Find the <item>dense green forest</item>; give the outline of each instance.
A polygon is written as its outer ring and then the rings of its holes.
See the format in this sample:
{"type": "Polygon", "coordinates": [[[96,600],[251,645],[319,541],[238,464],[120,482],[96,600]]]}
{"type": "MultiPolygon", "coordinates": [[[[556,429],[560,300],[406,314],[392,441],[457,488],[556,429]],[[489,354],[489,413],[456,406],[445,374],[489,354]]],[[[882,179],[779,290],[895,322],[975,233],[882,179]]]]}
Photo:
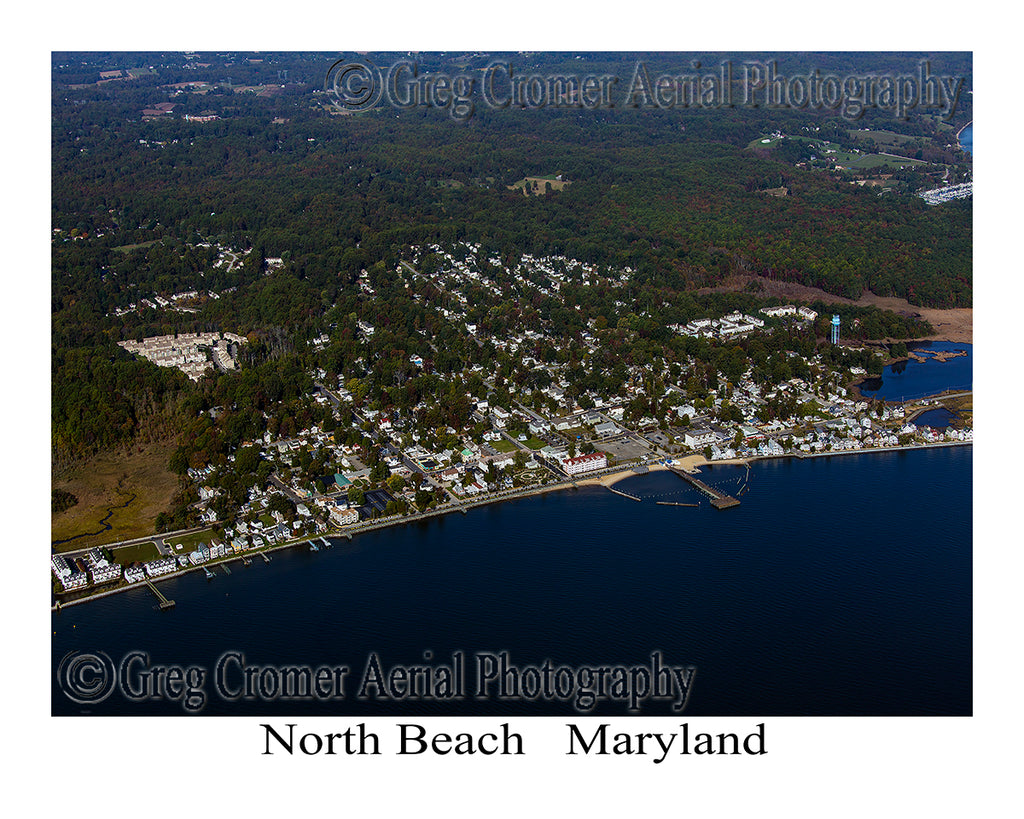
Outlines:
{"type": "MultiPolygon", "coordinates": [[[[523,253],[566,256],[610,270],[632,268],[627,307],[615,304],[623,296],[581,282],[552,299],[531,297],[531,303],[492,304],[481,290],[474,315],[491,332],[534,312],[553,332],[578,333],[589,317],[614,330],[613,347],[630,360],[662,355],[661,347],[712,364],[718,352],[667,333],[665,323],[765,303],[748,294],[691,295],[738,273],[755,273],[857,299],[865,290],[927,307],[971,305],[971,201],[929,207],[911,195],[881,195],[831,174],[797,168],[789,156],[745,148],[759,134],[813,127],[831,139],[852,144],[854,124],[830,112],[752,110],[674,111],[487,110],[462,123],[437,110],[383,108],[355,116],[334,116],[318,91],[328,59],[318,55],[215,56],[199,71],[176,55],[54,55],[52,103],[52,353],[54,458],[57,463],[145,434],[186,428],[190,443],[176,462],[222,457],[268,422],[279,426],[316,413],[298,400],[316,366],[333,376],[360,376],[363,388],[409,405],[435,384],[412,376],[408,355],[428,356],[434,372],[451,373],[468,363],[511,367],[490,345],[469,344],[436,321],[396,272],[399,259],[413,259],[413,247],[479,242],[481,266],[493,255],[512,267],[523,253]],[[149,335],[208,329],[232,330],[249,336],[241,375],[192,386],[181,374],[129,356],[115,342],[149,335]],[[165,312],[139,304],[143,296],[197,290],[194,312],[165,312]],[[557,175],[570,183],[561,191],[529,196],[508,187],[524,177],[557,175]],[[382,326],[369,347],[355,344],[356,317],[382,326]],[[127,80],[98,84],[99,70],[151,66],[127,80]],[[198,409],[229,407],[210,429],[195,428],[198,409]],[[175,93],[168,85],[199,79],[210,81],[205,93],[175,93]],[[364,269],[376,291],[372,300],[360,295],[354,283],[364,269]],[[175,113],[146,119],[140,112],[170,99],[175,113]],[[218,248],[233,248],[238,263],[216,265],[218,248]],[[313,356],[310,339],[328,332],[328,348],[313,356]],[[274,84],[270,94],[236,91],[245,84],[274,84]],[[284,267],[268,276],[267,258],[282,258],[284,267]],[[218,117],[208,122],[186,121],[183,112],[218,117]],[[766,196],[766,187],[788,187],[788,197],[766,196]],[[425,343],[424,329],[436,340],[437,353],[425,343]]],[[[861,336],[907,338],[926,329],[912,319],[861,308],[861,336]]],[[[871,111],[855,127],[899,128],[916,138],[948,142],[948,131],[924,115],[901,123],[871,111]]],[[[424,66],[472,66],[480,55],[423,56],[424,66]]],[[[818,55],[819,62],[860,67],[872,56],[818,55]]],[[[585,55],[593,71],[622,69],[614,55],[585,55]]],[[[534,56],[534,69],[562,65],[566,55],[534,56]]]]}
{"type": "MultiPolygon", "coordinates": [[[[207,124],[201,133],[183,134],[181,122],[141,123],[131,130],[171,144],[141,146],[136,138],[76,140],[54,144],[54,224],[90,234],[102,231],[109,247],[160,238],[225,236],[255,244],[266,256],[289,256],[295,270],[314,279],[351,271],[408,244],[466,239],[538,254],[561,254],[599,264],[636,266],[645,277],[681,288],[712,283],[734,269],[747,269],[856,298],[866,289],[935,308],[970,305],[970,202],[934,208],[913,197],[881,197],[870,190],[758,156],[736,146],[693,138],[668,127],[652,134],[652,124],[612,123],[602,129],[589,116],[552,114],[538,133],[520,134],[502,126],[502,118],[460,126],[436,117],[414,115],[398,120],[369,115],[292,124],[285,139],[255,118],[243,117],[207,124]],[[524,196],[505,187],[525,176],[558,173],[573,183],[555,196],[524,196]],[[760,195],[763,180],[783,179],[791,194],[783,199],[760,195]]],[[[168,273],[188,273],[189,261],[165,251],[166,260],[146,258],[153,284],[170,284],[168,273]]]]}

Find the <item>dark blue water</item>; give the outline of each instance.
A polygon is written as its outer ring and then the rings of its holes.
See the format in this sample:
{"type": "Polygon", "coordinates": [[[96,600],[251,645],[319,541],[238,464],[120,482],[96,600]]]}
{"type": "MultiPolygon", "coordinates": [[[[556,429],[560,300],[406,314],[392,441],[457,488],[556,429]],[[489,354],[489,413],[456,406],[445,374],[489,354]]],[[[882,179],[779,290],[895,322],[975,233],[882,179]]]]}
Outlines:
{"type": "Polygon", "coordinates": [[[859,389],[864,396],[894,401],[908,400],[935,395],[947,390],[971,390],[973,381],[973,348],[971,344],[932,341],[911,343],[908,348],[915,351],[924,351],[928,360],[919,362],[912,359],[895,363],[884,368],[881,378],[868,379],[860,383],[859,389]],[[950,359],[944,362],[933,361],[927,354],[928,350],[966,351],[967,355],[950,359]]]}
{"type": "Polygon", "coordinates": [[[973,124],[971,124],[960,133],[959,140],[961,148],[968,153],[973,153],[973,124]]]}
{"type": "MultiPolygon", "coordinates": [[[[668,664],[697,666],[687,715],[967,715],[972,710],[972,451],[971,447],[756,462],[740,507],[727,510],[660,506],[654,500],[696,502],[700,497],[674,474],[663,472],[629,478],[617,487],[645,498],[640,504],[597,487],[557,492],[355,537],[314,554],[293,549],[208,581],[199,573],[159,584],[177,608],[156,612],[151,592],[140,589],[70,608],[52,617],[54,670],[67,652],[105,652],[116,664],[132,649],[148,652],[148,663],[212,668],[227,650],[243,652],[248,664],[348,665],[352,670],[347,699],[335,702],[225,702],[207,677],[202,714],[275,715],[573,714],[572,704],[556,702],[500,702],[495,699],[389,704],[353,699],[370,652],[378,652],[384,665],[422,663],[425,650],[439,663],[458,650],[470,654],[508,650],[513,664],[644,665],[658,649],[668,664]]],[[[118,691],[86,709],[70,701],[54,681],[51,700],[54,714],[182,714],[180,702],[130,702],[118,691]]],[[[747,478],[743,467],[704,469],[706,482],[735,493],[747,478]]],[[[622,702],[605,702],[592,713],[625,716],[622,702]]],[[[667,702],[647,702],[642,714],[670,714],[667,702]]]]}
{"type": "Polygon", "coordinates": [[[935,429],[943,430],[947,429],[956,417],[954,413],[942,407],[930,410],[919,415],[914,419],[913,423],[920,428],[926,426],[935,429]]]}

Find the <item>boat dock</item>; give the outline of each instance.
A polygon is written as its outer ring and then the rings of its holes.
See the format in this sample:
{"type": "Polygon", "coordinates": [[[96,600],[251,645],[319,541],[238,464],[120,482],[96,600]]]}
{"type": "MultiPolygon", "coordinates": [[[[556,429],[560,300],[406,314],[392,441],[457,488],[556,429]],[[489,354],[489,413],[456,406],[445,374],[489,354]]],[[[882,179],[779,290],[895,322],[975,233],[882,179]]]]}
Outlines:
{"type": "Polygon", "coordinates": [[[269,556],[264,552],[260,554],[262,558],[263,558],[264,562],[269,564],[271,561],[269,556]]]}
{"type": "Polygon", "coordinates": [[[641,501],[641,498],[637,497],[613,488],[609,486],[608,489],[612,492],[623,497],[639,502],[641,501]]]}
{"type": "Polygon", "coordinates": [[[682,507],[699,507],[699,503],[684,503],[678,502],[660,501],[656,501],[656,505],[662,505],[682,507]]]}
{"type": "Polygon", "coordinates": [[[172,600],[168,600],[152,582],[148,578],[144,579],[145,584],[149,587],[159,601],[159,608],[162,610],[173,608],[176,603],[172,600]]]}
{"type": "Polygon", "coordinates": [[[712,506],[717,509],[722,509],[729,508],[740,505],[740,501],[735,498],[709,486],[694,476],[684,471],[674,467],[669,467],[670,471],[676,474],[692,485],[709,498],[712,506]]]}

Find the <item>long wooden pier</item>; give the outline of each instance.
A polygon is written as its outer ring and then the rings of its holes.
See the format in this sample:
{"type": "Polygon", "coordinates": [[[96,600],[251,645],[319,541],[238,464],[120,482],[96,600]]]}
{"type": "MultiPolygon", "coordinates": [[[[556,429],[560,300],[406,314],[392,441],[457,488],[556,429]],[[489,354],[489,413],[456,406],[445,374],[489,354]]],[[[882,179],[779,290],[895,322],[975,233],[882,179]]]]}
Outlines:
{"type": "Polygon", "coordinates": [[[175,602],[172,600],[168,600],[156,586],[147,577],[144,581],[158,599],[160,610],[166,610],[175,606],[175,602]]]}
{"type": "Polygon", "coordinates": [[[670,471],[678,475],[692,485],[709,498],[712,506],[717,509],[722,509],[729,508],[740,505],[740,501],[733,497],[709,486],[699,479],[692,475],[682,470],[673,467],[669,467],[670,471]]]}

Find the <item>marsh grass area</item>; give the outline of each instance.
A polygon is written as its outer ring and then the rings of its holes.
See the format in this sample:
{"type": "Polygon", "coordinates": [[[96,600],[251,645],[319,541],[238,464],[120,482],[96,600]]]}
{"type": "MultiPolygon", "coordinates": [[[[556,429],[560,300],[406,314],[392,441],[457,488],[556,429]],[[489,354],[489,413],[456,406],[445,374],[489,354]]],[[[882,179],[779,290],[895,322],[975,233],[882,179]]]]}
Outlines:
{"type": "Polygon", "coordinates": [[[944,407],[954,414],[954,418],[950,425],[956,428],[973,428],[974,423],[973,418],[973,394],[951,399],[946,399],[942,402],[944,407]]]}
{"type": "Polygon", "coordinates": [[[56,545],[56,551],[67,551],[149,535],[153,533],[156,516],[170,507],[179,479],[166,468],[174,444],[163,442],[134,447],[127,455],[123,450],[100,455],[83,462],[68,472],[52,479],[52,488],[68,491],[78,499],[78,503],[63,511],[51,516],[51,538],[52,542],[67,541],[56,545]]]}

